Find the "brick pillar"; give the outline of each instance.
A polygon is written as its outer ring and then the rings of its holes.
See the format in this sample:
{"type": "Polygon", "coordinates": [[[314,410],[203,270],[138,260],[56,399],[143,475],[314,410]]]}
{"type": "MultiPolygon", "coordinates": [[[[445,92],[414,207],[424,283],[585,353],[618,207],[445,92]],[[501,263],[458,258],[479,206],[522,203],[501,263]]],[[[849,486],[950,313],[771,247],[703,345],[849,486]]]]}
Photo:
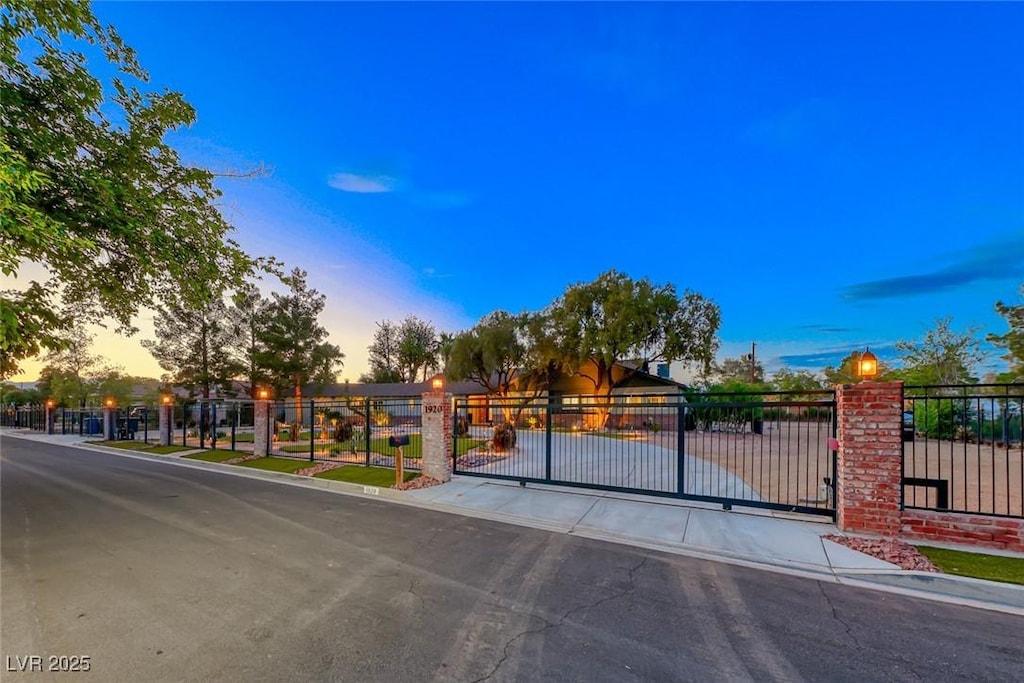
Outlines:
{"type": "Polygon", "coordinates": [[[902,382],[864,382],[859,384],[838,386],[836,391],[839,447],[837,466],[837,504],[838,527],[844,531],[890,536],[894,536],[900,531],[902,462],[902,382]]]}
{"type": "Polygon", "coordinates": [[[110,407],[104,407],[103,414],[103,438],[106,440],[114,440],[116,437],[116,408],[110,407]]]}
{"type": "Polygon", "coordinates": [[[162,446],[172,446],[173,420],[174,403],[165,404],[161,403],[158,407],[158,443],[162,446]]]}
{"type": "Polygon", "coordinates": [[[427,392],[422,395],[422,474],[444,482],[450,481],[452,474],[452,465],[451,458],[453,439],[452,395],[439,392],[427,392]]]}
{"type": "Polygon", "coordinates": [[[51,435],[55,434],[55,420],[56,408],[48,405],[45,409],[45,430],[46,434],[51,435]]]}
{"type": "Polygon", "coordinates": [[[254,455],[261,457],[265,457],[269,455],[270,448],[272,409],[272,401],[265,399],[259,399],[254,402],[254,455]]]}

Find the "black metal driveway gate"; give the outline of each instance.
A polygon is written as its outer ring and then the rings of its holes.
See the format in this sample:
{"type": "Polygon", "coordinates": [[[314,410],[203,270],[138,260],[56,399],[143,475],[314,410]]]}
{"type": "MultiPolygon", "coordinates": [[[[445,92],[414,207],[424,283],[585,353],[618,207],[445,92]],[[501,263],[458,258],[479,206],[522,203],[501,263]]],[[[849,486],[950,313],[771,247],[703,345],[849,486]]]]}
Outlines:
{"type": "Polygon", "coordinates": [[[554,396],[536,399],[481,397],[457,397],[454,406],[454,472],[461,475],[579,487],[720,503],[725,509],[738,505],[834,516],[835,453],[832,448],[836,430],[835,395],[830,391],[803,392],[650,394],[599,396],[554,396]],[[514,425],[514,446],[510,441],[506,424],[514,425]]]}

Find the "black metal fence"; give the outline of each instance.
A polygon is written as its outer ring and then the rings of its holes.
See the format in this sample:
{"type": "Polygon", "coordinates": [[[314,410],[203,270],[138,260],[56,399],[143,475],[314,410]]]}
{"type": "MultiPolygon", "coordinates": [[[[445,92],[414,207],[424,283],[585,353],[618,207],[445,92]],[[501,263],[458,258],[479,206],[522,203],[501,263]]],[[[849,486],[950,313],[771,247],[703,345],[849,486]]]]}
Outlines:
{"type": "MultiPolygon", "coordinates": [[[[391,437],[407,436],[408,444],[402,447],[404,469],[420,470],[422,461],[421,398],[397,397],[368,398],[355,397],[346,399],[278,400],[271,405],[272,420],[268,423],[266,436],[273,456],[314,461],[347,463],[393,467],[398,450],[390,445],[391,437]]],[[[255,405],[249,400],[207,400],[187,403],[175,409],[176,443],[193,448],[238,451],[240,457],[253,452],[255,437],[255,405]]]]}
{"type": "Polygon", "coordinates": [[[704,393],[613,396],[564,396],[528,401],[521,399],[456,399],[454,472],[468,475],[704,500],[729,506],[736,504],[832,515],[835,460],[828,441],[835,436],[835,404],[833,392],[767,392],[755,394],[704,393]],[[502,424],[515,425],[514,439],[502,424]]]}
{"type": "Polygon", "coordinates": [[[1024,413],[1024,385],[996,384],[905,386],[902,434],[903,446],[903,507],[1018,517],[1024,517],[1024,413]]]}

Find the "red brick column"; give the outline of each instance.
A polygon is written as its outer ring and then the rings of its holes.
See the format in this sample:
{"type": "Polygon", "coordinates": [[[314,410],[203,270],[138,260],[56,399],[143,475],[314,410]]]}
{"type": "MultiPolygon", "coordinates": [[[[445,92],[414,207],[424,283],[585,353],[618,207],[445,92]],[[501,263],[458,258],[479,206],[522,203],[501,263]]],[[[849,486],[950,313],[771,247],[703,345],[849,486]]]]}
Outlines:
{"type": "Polygon", "coordinates": [[[902,468],[902,382],[865,382],[858,384],[838,386],[836,392],[839,446],[837,468],[837,506],[838,526],[843,531],[891,536],[898,535],[901,525],[900,512],[902,468]]]}

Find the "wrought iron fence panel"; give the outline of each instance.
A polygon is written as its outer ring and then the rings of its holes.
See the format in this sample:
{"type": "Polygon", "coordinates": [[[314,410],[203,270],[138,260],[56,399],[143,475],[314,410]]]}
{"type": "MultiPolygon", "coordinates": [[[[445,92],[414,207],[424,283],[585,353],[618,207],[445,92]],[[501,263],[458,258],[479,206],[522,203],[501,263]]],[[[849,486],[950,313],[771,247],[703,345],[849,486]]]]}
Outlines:
{"type": "Polygon", "coordinates": [[[975,385],[908,385],[904,387],[902,430],[903,460],[903,507],[1024,518],[1024,385],[1006,384],[979,384],[975,385]]]}

